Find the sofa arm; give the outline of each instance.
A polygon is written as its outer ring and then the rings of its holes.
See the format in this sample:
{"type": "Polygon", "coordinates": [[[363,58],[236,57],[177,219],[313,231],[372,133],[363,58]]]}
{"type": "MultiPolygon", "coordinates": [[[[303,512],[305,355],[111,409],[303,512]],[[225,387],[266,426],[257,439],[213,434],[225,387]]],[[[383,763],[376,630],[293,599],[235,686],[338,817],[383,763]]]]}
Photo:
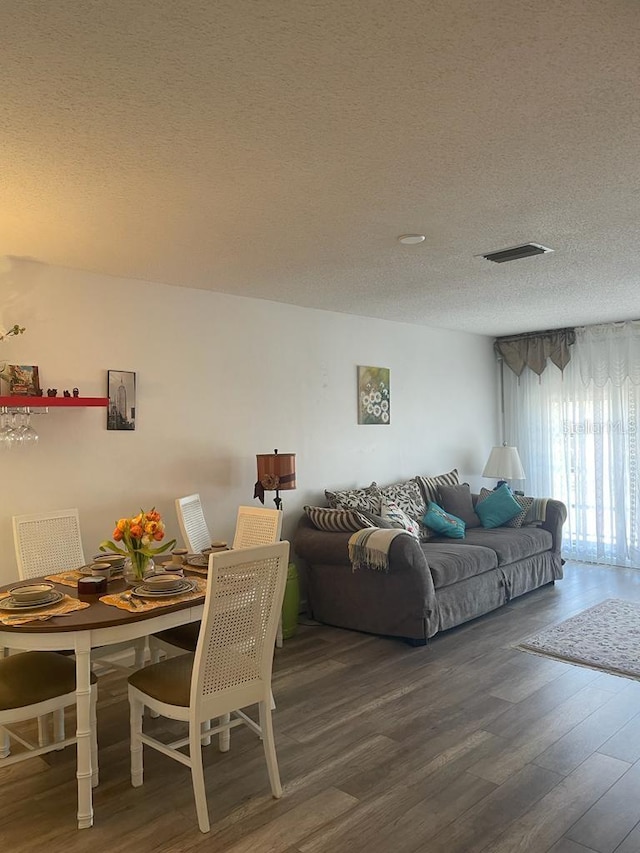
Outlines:
{"type": "Polygon", "coordinates": [[[552,550],[555,553],[560,554],[562,545],[562,528],[567,516],[567,508],[563,502],[553,499],[549,499],[547,503],[545,520],[540,527],[547,530],[551,533],[553,541],[552,550]]]}
{"type": "MultiPolygon", "coordinates": [[[[561,554],[562,538],[562,527],[567,517],[567,510],[565,505],[560,501],[551,498],[547,499],[545,519],[544,522],[540,523],[540,527],[550,532],[552,537],[552,553],[561,554]]],[[[472,497],[474,508],[477,503],[479,495],[472,493],[472,497]]]]}
{"type": "Polygon", "coordinates": [[[300,521],[292,542],[296,555],[306,562],[310,604],[315,618],[328,624],[379,634],[403,637],[413,640],[423,641],[434,635],[439,627],[438,610],[433,582],[427,560],[418,540],[408,535],[397,536],[391,543],[389,550],[389,567],[387,572],[365,569],[353,570],[348,554],[348,543],[351,533],[343,533],[320,531],[304,516],[300,521]]]}
{"type": "Polygon", "coordinates": [[[348,549],[348,542],[353,533],[349,532],[334,532],[322,531],[315,527],[305,514],[300,520],[293,538],[292,544],[297,555],[310,564],[338,565],[349,564],[348,549]]]}

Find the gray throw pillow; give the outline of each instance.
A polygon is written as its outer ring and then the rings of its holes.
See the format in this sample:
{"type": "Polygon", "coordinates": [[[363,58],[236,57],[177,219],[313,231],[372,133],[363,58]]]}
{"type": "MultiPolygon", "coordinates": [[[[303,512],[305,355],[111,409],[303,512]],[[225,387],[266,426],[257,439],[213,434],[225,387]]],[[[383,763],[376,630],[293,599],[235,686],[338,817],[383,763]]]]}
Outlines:
{"type": "Polygon", "coordinates": [[[465,522],[466,528],[473,528],[481,526],[481,522],[474,509],[469,484],[447,485],[442,484],[438,487],[440,498],[439,504],[446,512],[459,518],[465,522]]]}

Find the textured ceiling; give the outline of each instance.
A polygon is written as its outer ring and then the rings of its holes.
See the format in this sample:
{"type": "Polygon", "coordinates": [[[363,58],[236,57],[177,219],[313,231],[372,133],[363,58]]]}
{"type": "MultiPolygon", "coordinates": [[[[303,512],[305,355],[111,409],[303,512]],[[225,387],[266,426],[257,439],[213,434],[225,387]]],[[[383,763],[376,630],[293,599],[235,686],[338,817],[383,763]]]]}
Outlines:
{"type": "Polygon", "coordinates": [[[627,0],[147,0],[3,0],[0,4],[0,180],[0,253],[80,269],[433,326],[495,334],[640,317],[639,249],[640,165],[640,2],[627,0]],[[491,264],[476,255],[528,241],[553,247],[556,252],[502,265],[491,264]],[[400,246],[397,235],[420,232],[428,239],[419,246],[400,246]]]}

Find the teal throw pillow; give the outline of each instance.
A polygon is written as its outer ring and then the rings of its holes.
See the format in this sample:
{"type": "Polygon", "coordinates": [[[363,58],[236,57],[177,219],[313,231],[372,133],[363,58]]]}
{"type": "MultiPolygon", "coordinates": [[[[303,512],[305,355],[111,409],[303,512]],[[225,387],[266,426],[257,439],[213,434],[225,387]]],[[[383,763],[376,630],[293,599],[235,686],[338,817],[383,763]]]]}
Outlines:
{"type": "Polygon", "coordinates": [[[423,524],[427,526],[439,534],[452,538],[464,538],[465,534],[465,524],[463,520],[446,512],[435,502],[431,501],[428,505],[427,511],[422,520],[423,524]]]}
{"type": "Polygon", "coordinates": [[[483,500],[478,501],[475,507],[475,510],[484,528],[493,528],[501,526],[513,518],[522,511],[521,505],[517,502],[507,484],[504,484],[497,489],[493,491],[483,500]]]}

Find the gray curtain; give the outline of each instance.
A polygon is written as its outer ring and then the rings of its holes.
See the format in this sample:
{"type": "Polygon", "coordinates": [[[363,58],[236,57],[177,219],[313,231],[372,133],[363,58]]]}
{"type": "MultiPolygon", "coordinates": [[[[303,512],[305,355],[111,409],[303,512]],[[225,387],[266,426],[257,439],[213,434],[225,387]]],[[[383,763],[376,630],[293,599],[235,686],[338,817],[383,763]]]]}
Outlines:
{"type": "Polygon", "coordinates": [[[528,367],[539,376],[544,372],[548,359],[562,371],[570,361],[571,356],[569,348],[575,343],[576,337],[574,328],[566,328],[555,330],[501,337],[496,339],[494,343],[495,351],[517,376],[521,375],[525,367],[528,367]]]}

